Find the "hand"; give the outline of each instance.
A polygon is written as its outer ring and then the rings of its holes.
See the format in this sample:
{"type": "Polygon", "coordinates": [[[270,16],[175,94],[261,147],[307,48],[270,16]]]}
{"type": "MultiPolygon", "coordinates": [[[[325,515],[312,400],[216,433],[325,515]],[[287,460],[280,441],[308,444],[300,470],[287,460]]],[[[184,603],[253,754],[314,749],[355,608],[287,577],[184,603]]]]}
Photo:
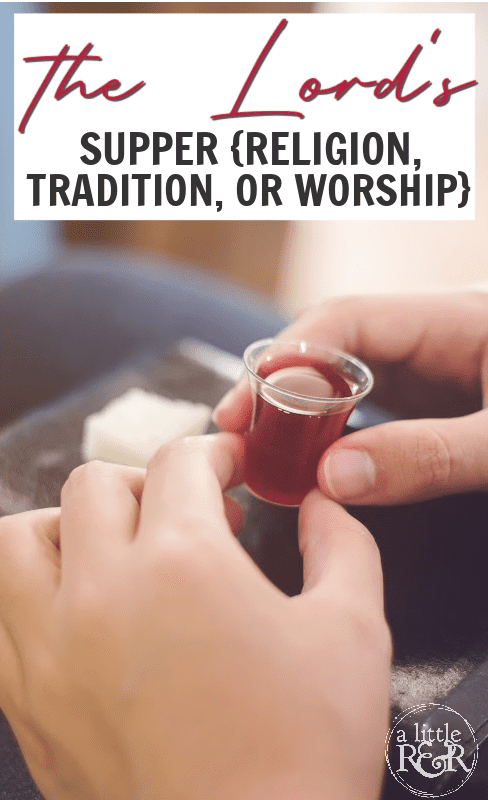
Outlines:
{"type": "MultiPolygon", "coordinates": [[[[318,483],[323,492],[341,502],[351,504],[392,504],[410,502],[463,491],[487,490],[488,483],[488,294],[471,292],[455,295],[346,298],[329,302],[308,312],[281,334],[280,338],[292,340],[301,339],[337,347],[364,359],[375,375],[374,400],[409,420],[394,422],[355,432],[339,440],[329,448],[319,464],[318,483]]],[[[250,393],[244,378],[216,410],[214,418],[222,429],[242,432],[248,429],[251,409],[250,393]]]]}
{"type": "Polygon", "coordinates": [[[232,535],[225,513],[222,490],[241,479],[243,440],[229,433],[186,440],[162,448],[150,464],[145,481],[143,472],[94,462],[74,471],[63,489],[60,508],[3,518],[0,523],[0,702],[16,734],[30,770],[47,800],[258,800],[377,798],[384,765],[384,739],[387,729],[390,640],[384,617],[381,565],[376,545],[364,527],[317,490],[307,497],[300,511],[300,545],[304,558],[305,592],[296,598],[285,597],[261,573],[232,535]]]}

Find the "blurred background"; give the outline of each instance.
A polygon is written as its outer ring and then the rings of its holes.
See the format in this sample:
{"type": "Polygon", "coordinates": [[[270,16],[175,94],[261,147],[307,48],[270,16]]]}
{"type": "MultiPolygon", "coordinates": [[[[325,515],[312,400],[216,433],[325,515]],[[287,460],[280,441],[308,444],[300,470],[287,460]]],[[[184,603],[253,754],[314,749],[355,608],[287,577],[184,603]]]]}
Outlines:
{"type": "Polygon", "coordinates": [[[3,106],[0,125],[0,279],[14,277],[60,258],[68,260],[100,249],[122,255],[125,262],[132,255],[166,259],[189,266],[196,272],[223,278],[266,295],[292,313],[329,296],[351,293],[421,291],[443,286],[456,287],[488,280],[488,61],[488,3],[274,3],[74,3],[54,2],[50,3],[0,3],[0,26],[3,106]],[[476,77],[480,83],[476,90],[476,221],[454,222],[360,222],[205,221],[197,222],[165,221],[122,221],[49,223],[45,222],[13,222],[13,107],[12,82],[5,78],[13,73],[13,12],[78,13],[285,13],[424,13],[437,12],[476,14],[476,77]]]}

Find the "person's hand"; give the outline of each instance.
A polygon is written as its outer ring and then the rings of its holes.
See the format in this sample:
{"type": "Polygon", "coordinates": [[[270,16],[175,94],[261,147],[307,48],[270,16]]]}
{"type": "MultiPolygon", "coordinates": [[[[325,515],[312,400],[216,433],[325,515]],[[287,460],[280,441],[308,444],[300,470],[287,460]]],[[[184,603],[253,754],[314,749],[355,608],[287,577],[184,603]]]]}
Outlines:
{"type": "MultiPolygon", "coordinates": [[[[362,358],[374,372],[375,382],[372,398],[405,419],[352,433],[333,444],[321,460],[318,470],[318,486],[331,497],[345,504],[391,504],[409,502],[458,492],[488,489],[488,301],[488,295],[476,292],[462,294],[350,298],[330,301],[309,311],[279,335],[282,339],[307,341],[334,346],[362,358]]],[[[245,377],[216,410],[214,419],[222,429],[242,432],[248,429],[251,411],[250,394],[245,377]]]]}
{"type": "Polygon", "coordinates": [[[299,800],[348,799],[372,800],[378,796],[384,764],[384,739],[387,730],[390,639],[384,616],[382,574],[378,550],[369,532],[343,509],[316,490],[307,497],[300,511],[300,545],[304,558],[305,591],[299,597],[287,598],[264,577],[231,533],[221,490],[240,481],[244,445],[240,436],[223,434],[187,440],[161,448],[146,472],[93,462],[74,471],[63,489],[60,508],[3,518],[0,522],[0,703],[13,727],[30,770],[47,800],[299,800]]]}

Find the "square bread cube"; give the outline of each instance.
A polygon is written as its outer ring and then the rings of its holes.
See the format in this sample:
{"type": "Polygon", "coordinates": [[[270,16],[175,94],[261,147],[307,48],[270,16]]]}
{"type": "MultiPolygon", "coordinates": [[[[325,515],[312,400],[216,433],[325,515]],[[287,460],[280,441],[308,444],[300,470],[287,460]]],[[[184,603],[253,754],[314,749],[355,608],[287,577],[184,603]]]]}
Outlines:
{"type": "Polygon", "coordinates": [[[82,446],[82,453],[85,460],[99,459],[129,466],[145,467],[156,450],[165,443],[188,436],[205,433],[211,414],[211,408],[207,405],[180,400],[172,400],[134,388],[110,403],[99,412],[85,418],[82,446]]]}

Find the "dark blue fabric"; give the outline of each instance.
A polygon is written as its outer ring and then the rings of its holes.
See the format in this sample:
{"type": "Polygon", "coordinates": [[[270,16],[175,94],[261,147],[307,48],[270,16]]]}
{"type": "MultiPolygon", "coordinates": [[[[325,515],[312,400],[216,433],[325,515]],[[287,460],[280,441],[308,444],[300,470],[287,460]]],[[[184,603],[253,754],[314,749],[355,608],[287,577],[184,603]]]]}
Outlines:
{"type": "Polygon", "coordinates": [[[160,352],[182,337],[194,336],[240,356],[250,341],[275,334],[286,322],[286,318],[267,300],[232,284],[201,276],[187,267],[166,262],[136,262],[134,258],[84,254],[46,270],[0,287],[0,368],[3,376],[0,394],[0,425],[41,402],[45,402],[109,370],[143,350],[150,349],[160,352]]]}

